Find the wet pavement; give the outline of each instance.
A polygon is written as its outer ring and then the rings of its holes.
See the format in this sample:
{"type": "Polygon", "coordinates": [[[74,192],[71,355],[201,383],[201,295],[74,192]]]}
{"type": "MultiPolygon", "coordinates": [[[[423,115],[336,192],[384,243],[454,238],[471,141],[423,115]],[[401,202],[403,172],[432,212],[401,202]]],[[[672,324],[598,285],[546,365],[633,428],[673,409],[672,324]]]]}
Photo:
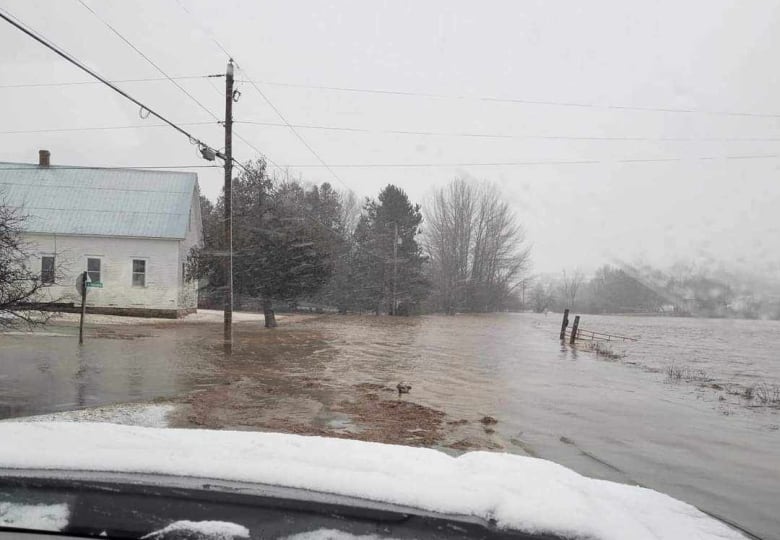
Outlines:
{"type": "Polygon", "coordinates": [[[780,382],[780,324],[651,318],[585,317],[582,326],[595,330],[641,336],[639,343],[613,346],[626,357],[615,361],[558,344],[558,316],[502,315],[402,318],[339,316],[311,318],[267,332],[257,323],[237,323],[235,354],[228,360],[221,354],[221,324],[163,324],[90,328],[85,346],[78,348],[74,327],[57,325],[46,329],[47,335],[0,335],[0,416],[11,417],[127,401],[169,399],[182,404],[174,425],[238,429],[265,429],[439,447],[450,450],[498,449],[551,459],[587,475],[655,488],[687,501],[769,539],[777,537],[780,521],[774,509],[780,496],[780,411],[748,401],[729,390],[760,381],[780,382]],[[709,380],[668,382],[664,370],[671,363],[705,371],[709,380]],[[411,394],[398,397],[394,386],[401,380],[412,384],[411,394]],[[499,420],[495,425],[479,422],[487,415],[499,420]]]}

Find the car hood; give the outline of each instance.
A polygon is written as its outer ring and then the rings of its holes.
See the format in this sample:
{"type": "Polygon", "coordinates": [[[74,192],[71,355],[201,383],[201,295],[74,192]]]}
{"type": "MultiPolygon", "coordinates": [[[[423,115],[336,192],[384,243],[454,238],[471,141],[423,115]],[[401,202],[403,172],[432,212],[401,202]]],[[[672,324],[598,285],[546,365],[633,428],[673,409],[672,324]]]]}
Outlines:
{"type": "Polygon", "coordinates": [[[151,428],[100,423],[10,422],[0,424],[0,468],[170,475],[254,483],[307,490],[411,507],[431,512],[473,516],[510,529],[572,537],[590,537],[603,539],[744,538],[741,534],[686,503],[652,490],[584,477],[563,466],[541,459],[494,452],[470,452],[454,457],[436,450],[330,438],[271,433],[151,428]]]}

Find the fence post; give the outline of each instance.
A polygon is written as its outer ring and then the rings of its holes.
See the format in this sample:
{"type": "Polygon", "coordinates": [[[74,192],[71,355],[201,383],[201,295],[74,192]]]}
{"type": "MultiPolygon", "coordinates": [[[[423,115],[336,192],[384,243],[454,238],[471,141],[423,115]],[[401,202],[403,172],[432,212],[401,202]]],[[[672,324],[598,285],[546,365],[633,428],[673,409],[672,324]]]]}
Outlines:
{"type": "Polygon", "coordinates": [[[579,315],[575,316],[570,339],[570,344],[574,344],[577,336],[579,321],[580,321],[580,317],[579,315]]]}
{"type": "Polygon", "coordinates": [[[560,340],[565,340],[565,333],[568,326],[568,320],[569,310],[568,308],[564,310],[564,311],[561,329],[560,334],[560,340]]]}

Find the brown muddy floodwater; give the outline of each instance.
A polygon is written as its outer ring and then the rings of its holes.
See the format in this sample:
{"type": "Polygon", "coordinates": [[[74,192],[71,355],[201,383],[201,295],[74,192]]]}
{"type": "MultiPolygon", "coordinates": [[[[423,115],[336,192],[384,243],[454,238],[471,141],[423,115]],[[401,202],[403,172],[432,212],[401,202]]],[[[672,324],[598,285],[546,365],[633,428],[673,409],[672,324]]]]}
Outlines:
{"type": "Polygon", "coordinates": [[[751,387],[772,391],[780,382],[780,322],[583,316],[583,328],[641,338],[636,342],[611,346],[624,358],[611,360],[558,342],[559,315],[500,314],[479,316],[397,318],[349,316],[312,317],[267,332],[255,323],[236,324],[236,350],[229,360],[221,354],[221,325],[176,323],[145,326],[93,327],[83,348],[77,346],[73,327],[55,326],[45,330],[52,335],[0,335],[0,417],[11,417],[113,403],[164,398],[182,404],[175,426],[273,430],[437,447],[450,451],[469,449],[502,450],[550,459],[590,476],[647,486],[671,494],[765,538],[780,538],[780,410],[744,393],[751,387]],[[402,380],[412,385],[410,394],[399,397],[394,387],[402,380]],[[685,369],[683,378],[668,380],[668,366],[685,369]]]}

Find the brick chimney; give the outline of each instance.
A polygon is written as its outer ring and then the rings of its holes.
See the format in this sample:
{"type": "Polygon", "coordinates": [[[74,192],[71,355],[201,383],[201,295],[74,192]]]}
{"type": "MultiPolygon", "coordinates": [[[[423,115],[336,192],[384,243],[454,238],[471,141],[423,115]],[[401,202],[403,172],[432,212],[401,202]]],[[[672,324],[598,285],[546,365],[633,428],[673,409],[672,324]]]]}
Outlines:
{"type": "Polygon", "coordinates": [[[49,167],[50,165],[50,152],[47,150],[42,149],[40,150],[39,151],[39,167],[49,167]]]}

